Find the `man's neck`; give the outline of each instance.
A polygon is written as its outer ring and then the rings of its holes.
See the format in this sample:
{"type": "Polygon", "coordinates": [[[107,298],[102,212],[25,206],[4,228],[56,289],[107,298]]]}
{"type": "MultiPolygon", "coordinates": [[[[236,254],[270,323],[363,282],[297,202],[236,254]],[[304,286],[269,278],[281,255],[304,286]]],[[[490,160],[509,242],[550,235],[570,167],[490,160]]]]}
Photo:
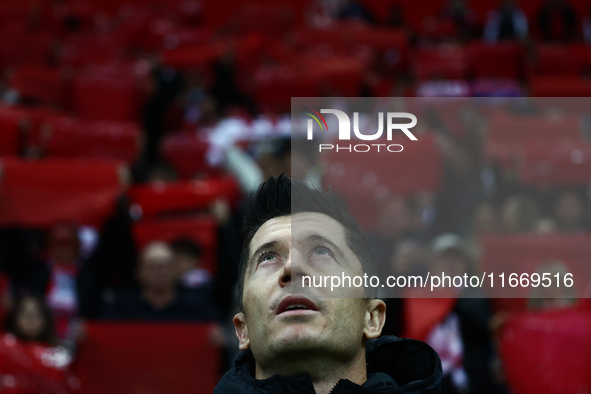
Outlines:
{"type": "Polygon", "coordinates": [[[308,373],[311,377],[316,394],[329,394],[341,379],[347,379],[361,386],[367,379],[365,351],[363,348],[354,358],[344,361],[338,357],[316,357],[312,356],[306,357],[294,357],[286,362],[285,359],[271,364],[269,368],[263,368],[257,362],[256,367],[256,379],[265,379],[274,375],[290,376],[302,373],[308,373]]]}
{"type": "Polygon", "coordinates": [[[163,309],[175,301],[177,295],[175,288],[171,289],[144,289],[142,292],[142,296],[145,301],[150,304],[153,308],[158,310],[163,309]]]}

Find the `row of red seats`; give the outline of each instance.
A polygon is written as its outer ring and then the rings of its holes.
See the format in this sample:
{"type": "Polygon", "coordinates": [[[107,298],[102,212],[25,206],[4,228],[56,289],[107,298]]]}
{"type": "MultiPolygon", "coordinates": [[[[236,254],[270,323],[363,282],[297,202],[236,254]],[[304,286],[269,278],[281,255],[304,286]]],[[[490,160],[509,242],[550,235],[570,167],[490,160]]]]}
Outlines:
{"type": "Polygon", "coordinates": [[[71,109],[80,117],[85,119],[127,121],[138,119],[141,105],[146,95],[143,84],[147,77],[151,67],[146,61],[128,62],[121,62],[117,61],[87,67],[70,76],[66,70],[38,64],[28,64],[17,68],[9,82],[10,88],[17,92],[22,100],[31,100],[38,103],[71,109]]]}
{"type": "Polygon", "coordinates": [[[521,42],[505,42],[492,44],[480,41],[474,41],[463,46],[445,44],[417,49],[413,59],[413,70],[415,75],[419,80],[436,79],[463,79],[467,77],[482,78],[510,78],[515,79],[525,75],[529,78],[544,77],[580,77],[591,71],[591,48],[584,44],[536,44],[531,55],[526,56],[526,50],[521,42]]]}
{"type": "MultiPolygon", "coordinates": [[[[375,146],[372,151],[365,153],[355,152],[353,147],[350,152],[348,147],[367,142],[358,140],[344,141],[333,141],[334,148],[325,153],[323,165],[327,170],[323,180],[324,185],[329,185],[342,194],[347,202],[352,213],[359,221],[361,227],[367,229],[373,228],[377,215],[377,204],[368,203],[371,201],[377,202],[394,195],[407,196],[428,191],[437,192],[441,186],[443,165],[442,158],[433,135],[423,134],[414,142],[405,137],[395,138],[391,141],[371,141],[375,144],[384,144],[378,152],[375,146]],[[387,145],[393,145],[388,152],[387,145]],[[398,152],[401,145],[403,150],[398,152]],[[336,146],[340,147],[338,152],[336,146]]],[[[362,151],[368,148],[362,146],[357,149],[362,151]]]]}
{"type": "MultiPolygon", "coordinates": [[[[521,311],[510,314],[497,333],[497,339],[502,369],[506,383],[511,392],[523,394],[532,394],[542,392],[550,394],[573,394],[585,392],[591,384],[591,339],[589,335],[591,328],[591,310],[585,302],[581,302],[579,306],[569,308],[536,312],[521,311]]],[[[455,304],[455,298],[406,298],[404,302],[406,333],[407,337],[423,340],[434,326],[444,320],[455,304]]],[[[516,302],[513,298],[508,302],[516,302]]]]}
{"type": "Polygon", "coordinates": [[[28,147],[34,147],[39,150],[41,154],[48,157],[79,158],[100,158],[120,160],[130,163],[135,161],[139,154],[142,135],[137,123],[124,121],[92,120],[87,120],[66,116],[48,108],[32,109],[24,107],[6,107],[0,107],[0,156],[16,156],[28,147]]]}

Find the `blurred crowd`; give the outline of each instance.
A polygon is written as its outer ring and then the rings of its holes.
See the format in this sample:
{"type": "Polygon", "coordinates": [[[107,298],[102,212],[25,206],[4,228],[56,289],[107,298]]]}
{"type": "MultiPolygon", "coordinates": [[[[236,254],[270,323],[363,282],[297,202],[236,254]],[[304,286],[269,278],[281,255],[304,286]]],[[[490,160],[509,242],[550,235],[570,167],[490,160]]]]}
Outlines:
{"type": "MultiPolygon", "coordinates": [[[[105,12],[100,2],[79,0],[8,1],[0,10],[0,206],[0,298],[0,316],[5,334],[0,339],[0,393],[81,392],[84,384],[75,375],[77,357],[87,337],[87,323],[97,321],[186,322],[211,323],[208,340],[221,350],[220,373],[228,368],[237,349],[231,322],[237,307],[235,291],[241,247],[242,199],[269,176],[285,174],[328,187],[331,165],[318,160],[309,142],[291,136],[290,97],[447,97],[453,107],[421,106],[421,136],[434,144],[437,174],[436,185],[426,185],[422,191],[371,190],[361,204],[372,204],[372,219],[363,224],[382,275],[480,272],[484,236],[545,236],[584,237],[591,229],[589,175],[588,106],[530,101],[527,96],[583,96],[591,92],[587,78],[591,59],[591,11],[566,0],[502,0],[484,10],[468,0],[428,1],[429,13],[407,17],[408,5],[398,1],[314,0],[299,2],[236,2],[234,13],[220,12],[222,6],[196,0],[120,3],[105,12]],[[75,167],[80,160],[115,162],[116,196],[105,203],[81,185],[76,198],[89,199],[81,214],[68,198],[67,190],[20,203],[16,190],[25,178],[42,189],[22,189],[32,194],[48,190],[68,173],[76,190],[75,167]],[[492,124],[505,121],[519,125],[551,123],[569,132],[531,136],[536,130],[494,131],[492,124]],[[481,106],[455,105],[452,97],[496,97],[481,106]],[[107,204],[110,208],[97,220],[87,220],[84,212],[107,204]],[[524,170],[533,150],[542,156],[530,174],[524,170]],[[54,163],[65,166],[58,174],[44,166],[54,163]],[[7,213],[18,205],[21,216],[7,213]]],[[[427,340],[441,355],[445,375],[443,393],[514,393],[500,349],[504,323],[530,312],[580,307],[579,296],[590,289],[540,294],[526,302],[499,302],[478,294],[434,302],[389,298],[385,333],[427,340]]],[[[550,256],[539,264],[539,272],[568,273],[566,262],[550,256]]],[[[344,198],[353,205],[360,203],[345,191],[344,198]]]]}

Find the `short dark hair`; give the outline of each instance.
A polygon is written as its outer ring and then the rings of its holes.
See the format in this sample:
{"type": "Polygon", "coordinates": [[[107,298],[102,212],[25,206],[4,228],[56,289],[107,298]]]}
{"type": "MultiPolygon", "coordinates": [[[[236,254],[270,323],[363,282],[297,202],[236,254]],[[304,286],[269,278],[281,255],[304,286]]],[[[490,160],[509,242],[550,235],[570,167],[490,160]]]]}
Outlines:
{"type": "Polygon", "coordinates": [[[170,243],[170,247],[174,254],[183,254],[198,258],[203,254],[202,248],[191,238],[184,237],[182,238],[178,238],[170,243]]]}
{"type": "MultiPolygon", "coordinates": [[[[249,246],[255,234],[264,223],[273,218],[306,212],[313,212],[325,214],[340,223],[345,230],[347,244],[359,260],[364,271],[369,276],[377,273],[372,253],[366,239],[357,222],[348,210],[346,205],[342,198],[331,188],[327,191],[318,189],[301,180],[291,179],[283,174],[278,177],[271,176],[268,180],[261,184],[257,191],[248,197],[242,230],[244,237],[244,242],[239,271],[239,304],[242,311],[244,283],[250,253],[249,246]]],[[[371,297],[376,297],[375,291],[372,291],[371,297]]],[[[369,288],[370,292],[374,288],[369,288]]]]}

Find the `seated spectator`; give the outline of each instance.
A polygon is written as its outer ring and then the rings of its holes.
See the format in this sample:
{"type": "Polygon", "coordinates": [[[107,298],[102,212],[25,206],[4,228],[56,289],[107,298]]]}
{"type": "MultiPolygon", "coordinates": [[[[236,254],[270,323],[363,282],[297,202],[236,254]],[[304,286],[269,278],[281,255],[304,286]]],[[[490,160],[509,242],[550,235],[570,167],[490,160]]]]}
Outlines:
{"type": "Polygon", "coordinates": [[[3,323],[6,317],[7,312],[12,309],[12,296],[10,290],[10,282],[8,277],[5,273],[0,273],[0,330],[4,328],[3,323]]]}
{"type": "Polygon", "coordinates": [[[345,0],[341,7],[339,14],[339,18],[345,20],[350,20],[361,21],[368,24],[374,24],[374,18],[370,11],[363,5],[361,1],[357,0],[345,0]]]}
{"type": "Polygon", "coordinates": [[[577,16],[576,12],[572,6],[564,0],[547,0],[541,7],[537,17],[538,21],[538,26],[544,40],[547,41],[564,41],[573,40],[576,36],[577,16]]]}
{"type": "Polygon", "coordinates": [[[591,5],[589,5],[586,15],[582,18],[582,32],[584,41],[588,44],[591,44],[591,5]]]}
{"type": "Polygon", "coordinates": [[[194,321],[207,320],[214,320],[217,315],[209,299],[209,292],[205,289],[187,289],[178,285],[178,273],[175,267],[173,251],[165,242],[153,242],[145,247],[141,254],[136,274],[139,287],[122,291],[116,296],[116,300],[106,309],[103,315],[104,319],[127,320],[142,320],[173,321],[190,320],[194,321]]]}
{"type": "Polygon", "coordinates": [[[499,9],[490,11],[488,15],[487,22],[484,31],[484,40],[491,42],[495,42],[505,40],[514,40],[516,39],[523,40],[527,38],[528,30],[528,23],[527,18],[523,12],[518,6],[514,0],[503,0],[499,9]]]}
{"type": "Polygon", "coordinates": [[[203,252],[200,246],[192,240],[188,238],[180,238],[172,242],[170,246],[173,252],[175,261],[180,275],[180,281],[182,286],[193,289],[201,287],[210,284],[212,280],[211,274],[208,270],[201,267],[200,259],[203,252]]]}
{"type": "MultiPolygon", "coordinates": [[[[442,393],[493,393],[498,392],[492,378],[490,365],[494,359],[493,343],[489,330],[489,324],[492,314],[488,300],[484,298],[476,298],[480,294],[476,291],[466,297],[459,296],[445,317],[429,331],[426,340],[440,355],[443,369],[442,393]]],[[[431,265],[431,274],[440,274],[444,271],[446,275],[452,276],[468,274],[472,276],[474,269],[472,260],[465,241],[458,235],[447,233],[433,239],[432,248],[434,255],[431,265]]],[[[472,290],[461,288],[454,288],[459,294],[472,290]]]]}
{"type": "Polygon", "coordinates": [[[45,344],[49,346],[54,345],[57,341],[54,325],[54,320],[51,311],[46,303],[38,296],[29,295],[22,298],[15,303],[14,307],[8,315],[6,319],[6,332],[12,334],[19,340],[26,342],[45,344]]]}
{"type": "Polygon", "coordinates": [[[67,394],[79,388],[80,382],[69,369],[72,359],[71,353],[63,347],[55,347],[56,339],[51,312],[47,305],[41,298],[34,296],[26,296],[17,302],[8,316],[6,323],[6,334],[0,337],[0,381],[4,383],[2,392],[21,393],[60,393],[67,394]]]}
{"type": "Polygon", "coordinates": [[[534,226],[534,232],[538,234],[550,234],[557,233],[558,231],[558,226],[556,222],[551,218],[545,217],[541,217],[543,218],[538,219],[534,226]]]}
{"type": "Polygon", "coordinates": [[[375,231],[367,235],[368,243],[375,257],[376,264],[381,275],[387,274],[389,267],[390,258],[396,253],[396,249],[401,242],[408,239],[411,234],[412,214],[409,203],[405,198],[396,196],[384,201],[378,210],[377,219],[377,225],[375,231]]]}
{"type": "Polygon", "coordinates": [[[579,195],[575,191],[567,190],[561,193],[558,198],[555,207],[555,217],[558,227],[561,232],[570,233],[585,232],[585,225],[584,221],[585,215],[584,206],[579,195]]]}
{"type": "Polygon", "coordinates": [[[48,242],[48,257],[46,261],[47,273],[47,279],[45,283],[45,299],[55,319],[56,327],[56,333],[59,339],[67,341],[73,341],[76,335],[75,330],[77,323],[76,319],[78,311],[78,294],[77,279],[82,259],[80,255],[81,247],[78,235],[78,229],[75,225],[64,223],[53,227],[50,232],[48,242]]]}
{"type": "Polygon", "coordinates": [[[531,232],[535,223],[538,218],[538,207],[532,199],[519,195],[513,195],[508,197],[502,205],[500,211],[500,229],[502,233],[510,234],[521,233],[531,232]]]}

